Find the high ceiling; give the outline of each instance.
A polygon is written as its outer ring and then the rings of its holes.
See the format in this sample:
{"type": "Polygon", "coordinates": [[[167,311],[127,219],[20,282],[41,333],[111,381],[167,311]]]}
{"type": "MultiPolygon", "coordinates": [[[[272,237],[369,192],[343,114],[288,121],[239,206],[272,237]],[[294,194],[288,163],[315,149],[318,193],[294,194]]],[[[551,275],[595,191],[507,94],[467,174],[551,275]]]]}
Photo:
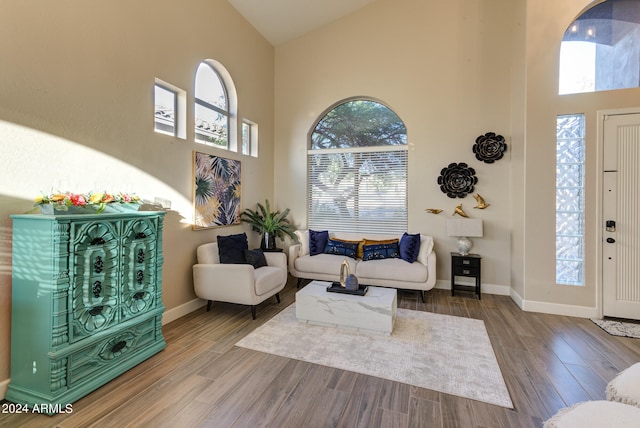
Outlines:
{"type": "Polygon", "coordinates": [[[339,18],[347,15],[377,0],[228,0],[267,40],[275,46],[298,37],[308,32],[325,25],[339,18]]]}

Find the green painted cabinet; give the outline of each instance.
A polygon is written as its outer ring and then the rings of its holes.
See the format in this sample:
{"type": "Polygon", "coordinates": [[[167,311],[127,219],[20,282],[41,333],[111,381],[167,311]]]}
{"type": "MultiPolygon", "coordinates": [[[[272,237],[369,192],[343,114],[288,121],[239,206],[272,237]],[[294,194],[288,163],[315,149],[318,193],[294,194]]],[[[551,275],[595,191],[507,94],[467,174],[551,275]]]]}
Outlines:
{"type": "Polygon", "coordinates": [[[70,215],[12,215],[12,299],[11,376],[6,399],[16,403],[63,408],[163,349],[165,344],[161,329],[163,311],[161,283],[163,258],[162,249],[163,212],[139,212],[123,214],[70,215]]]}

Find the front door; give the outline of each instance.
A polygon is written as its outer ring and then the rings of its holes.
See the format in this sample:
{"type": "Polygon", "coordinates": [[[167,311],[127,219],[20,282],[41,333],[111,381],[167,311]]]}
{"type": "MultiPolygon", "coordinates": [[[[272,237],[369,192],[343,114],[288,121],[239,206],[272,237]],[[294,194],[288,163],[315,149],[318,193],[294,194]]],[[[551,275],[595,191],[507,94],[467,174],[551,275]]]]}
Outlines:
{"type": "Polygon", "coordinates": [[[602,206],[603,218],[602,248],[603,262],[603,316],[633,319],[640,319],[640,197],[638,193],[640,189],[640,114],[604,115],[604,164],[602,206]]]}

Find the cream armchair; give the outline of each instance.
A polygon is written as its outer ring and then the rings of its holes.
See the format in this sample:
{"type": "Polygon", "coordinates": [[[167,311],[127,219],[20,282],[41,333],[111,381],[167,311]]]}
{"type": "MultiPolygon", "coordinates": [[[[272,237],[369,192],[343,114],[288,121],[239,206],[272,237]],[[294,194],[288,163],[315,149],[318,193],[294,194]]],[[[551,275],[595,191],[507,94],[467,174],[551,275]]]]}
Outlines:
{"type": "Polygon", "coordinates": [[[207,312],[211,309],[212,301],[219,301],[247,305],[251,307],[252,318],[256,319],[256,306],[274,294],[279,304],[280,301],[279,293],[284,287],[287,280],[287,265],[285,253],[265,252],[264,254],[268,265],[256,269],[250,264],[221,264],[219,256],[217,243],[208,243],[197,247],[197,264],[193,266],[194,289],[197,296],[208,301],[207,306],[207,312]]]}

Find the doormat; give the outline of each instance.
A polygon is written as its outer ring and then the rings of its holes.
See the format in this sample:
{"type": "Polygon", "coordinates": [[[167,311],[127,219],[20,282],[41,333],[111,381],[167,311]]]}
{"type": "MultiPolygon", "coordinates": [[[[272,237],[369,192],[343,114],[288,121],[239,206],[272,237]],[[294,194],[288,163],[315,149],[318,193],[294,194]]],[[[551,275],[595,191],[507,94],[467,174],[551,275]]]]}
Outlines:
{"type": "Polygon", "coordinates": [[[640,323],[626,322],[619,321],[606,319],[592,319],[590,320],[608,333],[615,336],[627,337],[640,339],[640,323]]]}
{"type": "Polygon", "coordinates": [[[514,408],[483,321],[479,320],[397,308],[397,316],[392,334],[388,336],[379,334],[359,332],[352,329],[309,324],[297,321],[294,303],[241,340],[235,345],[258,351],[386,379],[509,408],[514,408]]]}

